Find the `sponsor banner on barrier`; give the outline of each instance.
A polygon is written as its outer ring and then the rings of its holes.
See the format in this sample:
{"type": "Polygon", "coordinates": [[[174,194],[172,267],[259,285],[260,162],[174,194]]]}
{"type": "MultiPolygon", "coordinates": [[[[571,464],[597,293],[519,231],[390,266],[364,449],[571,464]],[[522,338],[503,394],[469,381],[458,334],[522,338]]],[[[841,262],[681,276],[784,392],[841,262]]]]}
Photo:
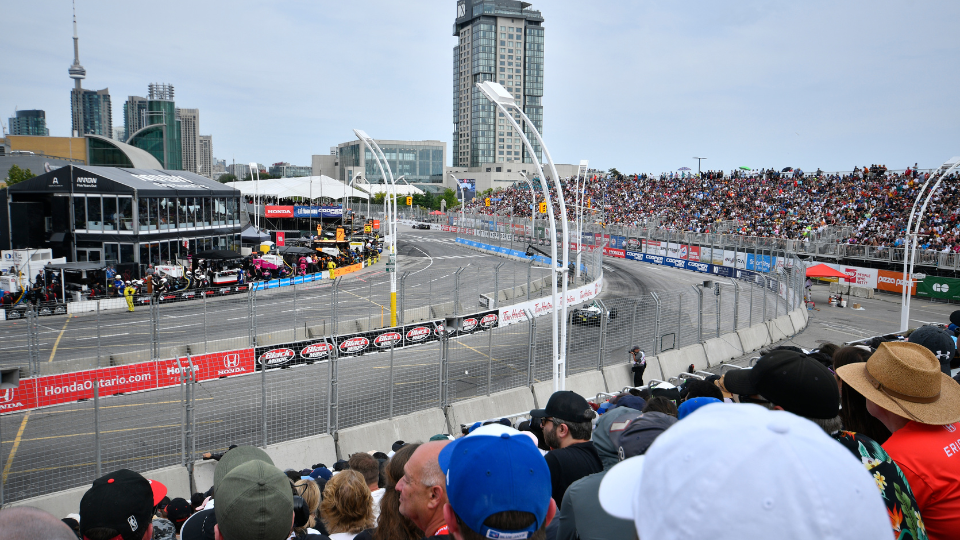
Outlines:
{"type": "Polygon", "coordinates": [[[607,247],[603,249],[604,255],[613,257],[618,258],[625,258],[626,254],[624,249],[611,248],[607,247]]]}
{"type": "Polygon", "coordinates": [[[363,268],[362,264],[356,264],[352,265],[346,266],[340,268],[336,268],[329,271],[330,277],[331,279],[359,271],[363,268]]]}
{"type": "Polygon", "coordinates": [[[663,259],[666,266],[671,266],[676,268],[683,269],[686,267],[686,261],[683,259],[671,257],[667,257],[663,259]]]}
{"type": "MultiPolygon", "coordinates": [[[[880,270],[877,269],[831,263],[823,263],[828,266],[843,273],[847,274],[848,278],[839,280],[843,283],[851,285],[876,289],[879,285],[879,274],[880,270]]],[[[902,272],[900,276],[902,281],[902,272]]],[[[902,291],[902,287],[898,289],[902,291]]]]}
{"type": "MultiPolygon", "coordinates": [[[[527,321],[526,311],[530,310],[535,318],[552,312],[553,307],[551,298],[547,297],[529,301],[499,309],[499,325],[504,326],[527,321]]],[[[591,300],[599,295],[602,290],[602,283],[598,281],[582,287],[568,291],[565,299],[569,310],[577,304],[591,300]]]]}
{"type": "Polygon", "coordinates": [[[712,273],[713,264],[705,263],[693,260],[687,260],[685,263],[685,269],[703,273],[712,273]]]}
{"type": "MultiPolygon", "coordinates": [[[[903,272],[899,272],[884,270],[878,270],[877,283],[877,288],[881,290],[902,294],[904,287],[903,272]]],[[[911,287],[911,295],[917,295],[917,283],[914,282],[911,287]]]]}
{"type": "Polygon", "coordinates": [[[626,237],[622,236],[614,235],[611,238],[611,242],[610,247],[623,251],[626,247],[626,237]]]}
{"type": "Polygon", "coordinates": [[[25,380],[20,380],[18,388],[0,389],[0,414],[32,409],[37,407],[36,379],[27,379],[25,380]]]}
{"type": "Polygon", "coordinates": [[[735,256],[736,264],[735,268],[742,269],[746,269],[747,265],[747,260],[746,253],[742,252],[736,252],[735,256]]]}
{"type": "Polygon", "coordinates": [[[672,242],[667,243],[667,256],[671,258],[677,259],[677,258],[681,259],[685,258],[687,252],[684,245],[672,242]]]}
{"type": "Polygon", "coordinates": [[[638,251],[642,249],[642,243],[640,239],[633,237],[631,237],[626,240],[626,249],[631,250],[638,251]]]}
{"type": "Polygon", "coordinates": [[[643,261],[646,262],[659,265],[663,265],[665,257],[660,255],[645,253],[643,257],[643,261]]]}
{"type": "MultiPolygon", "coordinates": [[[[733,268],[736,267],[736,252],[731,250],[722,250],[722,260],[721,265],[733,268]]],[[[713,264],[717,264],[716,262],[713,264]]]]}
{"type": "Polygon", "coordinates": [[[267,205],[265,208],[265,217],[281,218],[282,217],[295,217],[294,210],[294,206],[274,206],[267,205]]]}
{"type": "Polygon", "coordinates": [[[626,250],[625,254],[625,258],[638,261],[644,261],[644,254],[638,251],[626,250]]]}
{"type": "Polygon", "coordinates": [[[727,277],[732,277],[735,269],[727,266],[717,265],[712,265],[712,274],[727,277]]]}
{"type": "Polygon", "coordinates": [[[928,276],[917,285],[917,296],[941,299],[957,300],[960,299],[960,279],[932,276],[928,276]]]}
{"type": "Polygon", "coordinates": [[[85,399],[92,399],[94,395],[93,389],[95,380],[99,382],[99,395],[103,397],[123,393],[153,389],[157,388],[156,363],[149,363],[134,364],[63,374],[41,377],[34,379],[36,387],[36,403],[38,407],[67,403],[85,399]]]}

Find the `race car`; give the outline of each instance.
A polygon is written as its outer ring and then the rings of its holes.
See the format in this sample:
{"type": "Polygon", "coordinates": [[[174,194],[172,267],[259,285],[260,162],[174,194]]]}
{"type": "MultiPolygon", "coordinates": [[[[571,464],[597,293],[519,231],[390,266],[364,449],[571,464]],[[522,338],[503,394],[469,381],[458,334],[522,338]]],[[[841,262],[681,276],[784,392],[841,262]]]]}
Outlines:
{"type": "Polygon", "coordinates": [[[431,227],[429,223],[420,222],[413,224],[413,229],[424,229],[429,230],[431,227]]]}
{"type": "MultiPolygon", "coordinates": [[[[602,309],[598,303],[595,301],[581,307],[572,311],[570,315],[572,324],[600,325],[602,309]]],[[[617,314],[616,308],[612,308],[607,315],[608,321],[616,318],[617,314]]]]}

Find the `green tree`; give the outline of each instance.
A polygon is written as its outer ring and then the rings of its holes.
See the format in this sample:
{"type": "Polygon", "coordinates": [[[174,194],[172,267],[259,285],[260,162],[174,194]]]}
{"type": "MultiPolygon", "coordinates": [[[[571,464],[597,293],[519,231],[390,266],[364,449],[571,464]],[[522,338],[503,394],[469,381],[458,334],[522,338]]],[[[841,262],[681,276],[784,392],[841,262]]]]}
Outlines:
{"type": "Polygon", "coordinates": [[[22,169],[17,165],[15,164],[10,167],[6,180],[7,185],[10,186],[30,179],[36,176],[30,169],[22,169]]]}
{"type": "Polygon", "coordinates": [[[371,203],[374,204],[384,204],[386,197],[386,193],[384,192],[381,192],[374,194],[372,200],[371,198],[371,203]]]}
{"type": "Polygon", "coordinates": [[[608,173],[613,177],[618,177],[622,176],[620,172],[615,168],[609,168],[608,173]]]}
{"type": "Polygon", "coordinates": [[[440,209],[440,201],[445,199],[447,209],[450,209],[459,206],[460,203],[456,196],[456,194],[453,189],[446,188],[442,194],[437,200],[434,209],[440,209]]]}
{"type": "Polygon", "coordinates": [[[225,174],[218,177],[218,181],[222,183],[235,182],[237,181],[237,177],[233,174],[225,174]]]}

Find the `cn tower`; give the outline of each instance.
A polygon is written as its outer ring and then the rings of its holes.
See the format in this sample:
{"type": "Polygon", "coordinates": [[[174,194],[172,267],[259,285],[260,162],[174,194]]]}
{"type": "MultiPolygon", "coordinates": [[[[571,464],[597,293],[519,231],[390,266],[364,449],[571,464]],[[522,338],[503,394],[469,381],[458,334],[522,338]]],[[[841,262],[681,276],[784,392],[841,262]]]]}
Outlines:
{"type": "Polygon", "coordinates": [[[75,0],[73,1],[73,30],[74,60],[68,71],[70,78],[74,79],[75,83],[74,89],[71,93],[72,109],[72,136],[83,136],[83,119],[84,113],[83,109],[82,88],[81,81],[85,78],[86,72],[79,61],[79,52],[77,26],[75,4],[75,0]]]}

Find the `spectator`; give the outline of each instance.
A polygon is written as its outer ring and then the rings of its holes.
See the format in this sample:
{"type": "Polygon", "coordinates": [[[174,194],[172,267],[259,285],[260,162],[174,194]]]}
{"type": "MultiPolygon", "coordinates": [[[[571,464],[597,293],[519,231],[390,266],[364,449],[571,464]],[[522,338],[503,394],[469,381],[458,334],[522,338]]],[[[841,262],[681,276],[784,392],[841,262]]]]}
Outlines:
{"type": "MultiPolygon", "coordinates": [[[[249,461],[259,460],[271,465],[273,464],[272,460],[262,449],[250,446],[239,446],[225,452],[218,461],[214,471],[213,485],[211,489],[214,496],[218,487],[225,476],[235,468],[249,461]]],[[[208,498],[202,510],[197,511],[185,521],[181,528],[181,540],[201,540],[205,538],[206,531],[212,531],[217,522],[217,517],[215,511],[215,499],[208,498]]]]}
{"type": "Polygon", "coordinates": [[[658,412],[676,417],[678,413],[678,409],[674,401],[663,396],[654,396],[649,399],[641,412],[658,412]]]}
{"type": "Polygon", "coordinates": [[[32,507],[15,507],[0,510],[0,540],[76,540],[76,534],[67,524],[48,513],[32,507]]]}
{"type": "Polygon", "coordinates": [[[882,447],[901,468],[913,491],[928,534],[932,538],[960,538],[960,468],[956,465],[960,457],[960,444],[957,433],[960,423],[960,385],[940,371],[940,361],[926,348],[914,343],[887,342],[881,344],[875,353],[864,363],[849,364],[838,369],[837,375],[866,398],[868,411],[882,422],[893,433],[882,447]]]}
{"type": "Polygon", "coordinates": [[[386,477],[385,492],[380,502],[380,512],[375,529],[368,529],[357,535],[356,540],[418,540],[423,538],[423,531],[417,527],[414,523],[399,512],[399,494],[396,489],[397,481],[404,476],[404,467],[412,454],[420,445],[414,443],[403,445],[397,449],[387,463],[385,469],[386,477]]]}
{"type": "Polygon", "coordinates": [[[310,535],[317,535],[322,534],[314,528],[317,524],[318,515],[321,498],[321,492],[316,482],[312,480],[300,480],[294,484],[294,493],[302,499],[302,511],[303,516],[297,514],[297,500],[294,498],[295,508],[295,520],[293,532],[293,537],[299,539],[303,539],[310,535]]]}
{"type": "Polygon", "coordinates": [[[153,529],[152,540],[177,540],[177,534],[176,527],[171,520],[164,518],[156,518],[152,521],[153,529]]]}
{"type": "Polygon", "coordinates": [[[82,540],[79,530],[79,514],[68,514],[68,516],[60,520],[66,525],[70,528],[73,532],[77,540],[82,540]]]}
{"type": "Polygon", "coordinates": [[[646,368],[646,360],[645,355],[639,346],[635,346],[628,351],[631,364],[631,370],[633,373],[633,382],[635,387],[643,386],[643,374],[646,368]]]}
{"type": "Polygon", "coordinates": [[[216,540],[286,540],[293,529],[294,511],[293,496],[289,480],[284,473],[269,463],[255,459],[238,465],[222,478],[216,487],[217,502],[215,509],[217,523],[214,527],[216,540]]]}
{"type": "Polygon", "coordinates": [[[152,538],[152,519],[154,507],[154,492],[149,481],[136,472],[125,469],[120,469],[94,480],[92,486],[83,496],[80,503],[80,531],[83,537],[90,540],[109,540],[120,536],[124,540],[140,540],[152,538]]]}
{"type": "MultiPolygon", "coordinates": [[[[867,411],[866,400],[856,389],[844,383],[839,377],[835,376],[840,390],[841,400],[840,416],[844,429],[867,436],[882,445],[889,437],[891,433],[881,422],[867,411]]],[[[834,374],[841,367],[850,363],[865,362],[873,352],[866,346],[847,346],[839,349],[833,356],[833,370],[834,374]]]]}
{"type": "Polygon", "coordinates": [[[666,430],[643,455],[627,459],[610,470],[601,483],[599,496],[602,507],[613,516],[632,520],[639,539],[693,538],[719,540],[751,538],[806,539],[818,538],[871,539],[890,538],[889,520],[874,483],[857,459],[832,441],[818,426],[784,411],[770,411],[756,405],[711,404],[666,430]]]}
{"type": "Polygon", "coordinates": [[[722,391],[711,381],[696,379],[690,379],[684,384],[683,393],[683,397],[684,401],[701,397],[706,397],[715,398],[722,401],[723,397],[722,391]]]}
{"type": "Polygon", "coordinates": [[[604,414],[599,420],[592,434],[592,440],[603,465],[603,471],[589,475],[574,482],[569,486],[565,493],[562,508],[557,515],[558,527],[556,540],[602,540],[612,538],[629,538],[633,533],[633,525],[630,521],[616,518],[606,513],[600,506],[598,496],[600,482],[607,471],[619,462],[618,439],[631,423],[641,416],[641,412],[625,407],[617,407],[604,414]]]}
{"type": "Polygon", "coordinates": [[[176,530],[176,534],[179,535],[181,531],[183,523],[193,514],[193,509],[185,499],[177,497],[171,500],[169,504],[165,507],[165,512],[167,517],[174,525],[176,530]]]}
{"type": "Polygon", "coordinates": [[[449,441],[437,441],[423,444],[417,448],[404,466],[404,474],[395,486],[399,496],[399,511],[424,532],[425,538],[433,538],[448,535],[448,529],[443,517],[443,508],[447,501],[445,489],[445,478],[436,458],[449,441]]]}
{"type": "Polygon", "coordinates": [[[688,416],[703,406],[713,403],[722,403],[722,400],[714,397],[693,397],[695,398],[686,399],[678,409],[676,419],[681,420],[688,416]]]}
{"type": "Polygon", "coordinates": [[[730,381],[745,394],[758,395],[769,402],[768,407],[787,411],[812,421],[849,450],[856,458],[860,459],[869,473],[873,476],[886,504],[895,537],[905,530],[913,538],[923,538],[922,522],[910,484],[904,480],[903,473],[878,443],[864,435],[849,431],[841,431],[840,402],[836,384],[828,368],[806,355],[794,351],[778,350],[760,358],[753,370],[742,370],[730,381]]]}
{"type": "Polygon", "coordinates": [[[362,475],[356,471],[351,469],[342,471],[329,480],[324,488],[323,497],[320,507],[321,519],[329,535],[331,540],[353,540],[360,532],[373,526],[374,522],[370,490],[362,475]]]}
{"type": "Polygon", "coordinates": [[[542,540],[546,535],[545,529],[556,513],[556,504],[551,498],[550,471],[531,440],[524,434],[511,435],[505,433],[500,436],[469,436],[450,443],[439,455],[439,465],[445,478],[450,502],[443,507],[444,517],[452,536],[458,540],[477,540],[493,538],[529,539],[542,540]]]}
{"type": "Polygon", "coordinates": [[[909,334],[908,341],[914,343],[921,345],[930,350],[937,358],[939,362],[941,372],[950,376],[951,372],[950,365],[956,352],[956,346],[953,338],[948,332],[937,326],[931,325],[925,325],[916,329],[909,334]]]}
{"type": "Polygon", "coordinates": [[[562,507],[561,501],[568,486],[583,477],[603,470],[602,462],[591,440],[592,421],[596,414],[583,397],[571,391],[559,391],[552,394],[548,401],[545,409],[535,409],[530,412],[531,417],[542,425],[544,439],[550,450],[545,459],[550,471],[553,499],[562,507]]]}
{"type": "Polygon", "coordinates": [[[380,502],[385,492],[384,488],[379,487],[379,462],[370,455],[366,453],[357,453],[350,457],[349,462],[349,469],[359,472],[370,489],[372,500],[372,509],[374,522],[379,518],[379,512],[380,502]]]}

